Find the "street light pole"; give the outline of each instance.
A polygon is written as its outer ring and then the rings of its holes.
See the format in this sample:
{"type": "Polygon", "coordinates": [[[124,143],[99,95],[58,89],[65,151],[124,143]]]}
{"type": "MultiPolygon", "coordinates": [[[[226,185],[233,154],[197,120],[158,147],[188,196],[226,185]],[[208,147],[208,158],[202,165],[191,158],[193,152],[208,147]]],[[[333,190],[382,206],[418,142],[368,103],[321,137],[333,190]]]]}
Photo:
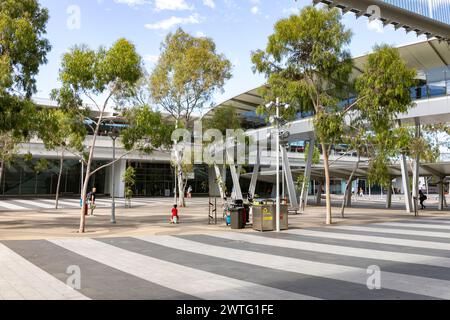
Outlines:
{"type": "Polygon", "coordinates": [[[115,200],[115,171],[116,151],[116,140],[118,137],[118,133],[114,128],[109,134],[109,135],[113,142],[113,154],[112,171],[112,175],[111,173],[112,179],[112,187],[111,196],[112,200],[111,205],[111,222],[112,224],[116,224],[115,210],[116,209],[115,200]]]}
{"type": "Polygon", "coordinates": [[[276,124],[277,128],[276,133],[276,194],[276,232],[280,232],[281,231],[280,222],[281,215],[280,214],[281,209],[280,206],[280,175],[279,177],[280,169],[280,114],[280,103],[279,98],[277,98],[276,103],[276,124]]]}

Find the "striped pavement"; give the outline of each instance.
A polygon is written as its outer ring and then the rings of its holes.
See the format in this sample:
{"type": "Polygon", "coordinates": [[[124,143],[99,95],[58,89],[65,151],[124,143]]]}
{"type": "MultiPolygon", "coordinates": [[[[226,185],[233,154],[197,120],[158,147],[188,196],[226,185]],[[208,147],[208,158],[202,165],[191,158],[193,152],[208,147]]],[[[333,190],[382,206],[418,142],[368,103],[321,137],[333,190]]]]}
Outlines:
{"type": "MultiPolygon", "coordinates": [[[[30,198],[32,199],[0,199],[0,212],[17,211],[37,211],[54,209],[55,205],[55,199],[30,198]]],[[[173,202],[173,198],[137,198],[132,200],[132,207],[153,206],[165,205],[167,204],[171,205],[173,202]]],[[[73,198],[64,198],[59,200],[59,208],[64,209],[76,209],[80,208],[80,200],[73,198]]],[[[96,201],[97,208],[111,208],[111,198],[98,198],[96,201]]],[[[207,204],[207,199],[203,198],[193,198],[186,200],[191,204],[207,204]]],[[[116,205],[124,207],[125,205],[125,201],[122,197],[116,200],[116,205]]]]}
{"type": "Polygon", "coordinates": [[[238,300],[266,300],[373,299],[450,299],[450,219],[419,218],[414,220],[380,223],[361,226],[339,226],[289,230],[281,233],[233,232],[169,236],[149,236],[93,239],[89,238],[22,241],[0,241],[0,299],[103,299],[238,300]],[[79,270],[80,288],[72,289],[69,280],[73,278],[73,273],[67,271],[74,266],[79,270]],[[375,267],[380,270],[380,289],[368,287],[375,267]]]}

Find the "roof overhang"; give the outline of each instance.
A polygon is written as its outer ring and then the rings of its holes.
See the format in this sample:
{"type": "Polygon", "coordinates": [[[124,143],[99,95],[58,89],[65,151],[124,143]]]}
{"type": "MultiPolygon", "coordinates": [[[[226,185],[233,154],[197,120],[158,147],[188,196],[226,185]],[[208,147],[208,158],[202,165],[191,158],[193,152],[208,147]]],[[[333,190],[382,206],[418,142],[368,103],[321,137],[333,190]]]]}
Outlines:
{"type": "MultiPolygon", "coordinates": [[[[404,45],[397,47],[400,55],[409,68],[413,68],[419,71],[447,67],[450,65],[450,45],[446,42],[440,41],[437,39],[429,39],[431,40],[420,41],[412,44],[404,45]]],[[[260,90],[264,85],[243,93],[216,106],[207,113],[204,117],[211,117],[216,109],[228,106],[233,107],[239,115],[249,111],[254,111],[259,106],[265,104],[261,96],[260,90]]],[[[363,72],[365,63],[367,62],[368,54],[353,59],[353,71],[352,78],[355,79],[363,72]]]]}
{"type": "Polygon", "coordinates": [[[343,13],[354,12],[357,17],[365,16],[367,17],[371,17],[376,13],[371,10],[374,6],[379,7],[381,16],[380,19],[384,25],[392,24],[396,29],[403,28],[408,32],[415,32],[419,35],[425,34],[428,38],[435,37],[440,40],[450,42],[450,25],[444,23],[396,6],[392,5],[380,0],[313,0],[313,4],[323,3],[328,5],[331,7],[336,7],[342,9],[343,13]]]}

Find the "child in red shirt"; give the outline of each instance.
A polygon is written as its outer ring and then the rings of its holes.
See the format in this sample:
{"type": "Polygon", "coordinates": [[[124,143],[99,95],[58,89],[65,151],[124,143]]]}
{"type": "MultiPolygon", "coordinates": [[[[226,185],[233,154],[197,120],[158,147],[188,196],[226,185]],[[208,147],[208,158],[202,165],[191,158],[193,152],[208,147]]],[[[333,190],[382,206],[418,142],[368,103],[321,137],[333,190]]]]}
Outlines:
{"type": "Polygon", "coordinates": [[[170,222],[172,223],[170,224],[178,224],[179,217],[178,216],[178,212],[177,205],[173,205],[175,206],[172,209],[172,217],[170,222]]]}

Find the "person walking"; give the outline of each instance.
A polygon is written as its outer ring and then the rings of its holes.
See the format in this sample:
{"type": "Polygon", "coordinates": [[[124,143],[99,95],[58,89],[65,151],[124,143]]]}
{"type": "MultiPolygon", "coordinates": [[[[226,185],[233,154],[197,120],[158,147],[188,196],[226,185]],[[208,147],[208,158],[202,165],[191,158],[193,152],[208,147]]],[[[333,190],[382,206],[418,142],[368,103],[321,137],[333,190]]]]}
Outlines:
{"type": "Polygon", "coordinates": [[[179,219],[177,205],[175,204],[172,209],[171,214],[171,218],[170,223],[173,224],[177,224],[179,223],[179,219]]]}
{"type": "Polygon", "coordinates": [[[188,198],[192,198],[192,192],[193,190],[191,184],[188,188],[187,192],[187,196],[188,198]]]}
{"type": "Polygon", "coordinates": [[[94,215],[94,211],[96,208],[96,203],[95,205],[96,197],[96,188],[94,187],[90,193],[89,191],[87,198],[89,202],[89,207],[91,211],[91,214],[89,215],[93,216],[94,215]]]}
{"type": "Polygon", "coordinates": [[[424,201],[427,200],[427,196],[424,194],[422,190],[419,190],[419,199],[422,211],[423,210],[426,208],[424,204],[424,201]]]}

